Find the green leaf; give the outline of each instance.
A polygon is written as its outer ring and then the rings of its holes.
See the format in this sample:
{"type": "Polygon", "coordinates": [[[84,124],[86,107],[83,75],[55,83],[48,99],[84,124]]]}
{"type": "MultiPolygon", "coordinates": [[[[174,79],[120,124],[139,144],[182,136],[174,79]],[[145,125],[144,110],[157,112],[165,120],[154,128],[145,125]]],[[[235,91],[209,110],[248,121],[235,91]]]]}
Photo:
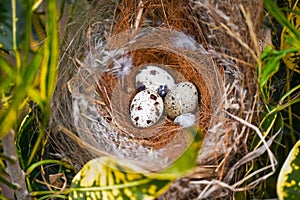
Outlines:
{"type": "MultiPolygon", "coordinates": [[[[57,66],[59,54],[57,19],[56,11],[57,13],[56,1],[47,1],[47,35],[48,37],[43,46],[33,57],[28,64],[20,61],[23,60],[18,56],[21,56],[15,48],[16,64],[14,71],[10,70],[9,66],[5,65],[1,68],[12,77],[5,80],[5,84],[9,84],[11,82],[15,85],[14,90],[12,93],[11,103],[6,110],[0,110],[0,118],[3,119],[0,123],[0,137],[2,137],[11,129],[17,127],[17,123],[19,112],[25,104],[28,99],[29,95],[38,103],[44,113],[42,125],[46,124],[50,114],[49,107],[49,103],[56,83],[57,73],[57,66]],[[38,75],[40,75],[40,85],[36,87],[34,84],[38,75]]],[[[0,63],[4,63],[3,58],[0,63]]],[[[13,4],[16,1],[12,0],[13,4]]]]}
{"type": "MultiPolygon", "coordinates": [[[[294,48],[297,50],[296,51],[289,54],[283,58],[283,60],[286,66],[292,70],[298,73],[300,73],[299,65],[300,63],[300,52],[299,54],[300,48],[300,38],[295,38],[293,34],[289,28],[285,26],[282,31],[281,36],[281,40],[280,49],[287,49],[294,48]]],[[[291,8],[287,12],[287,19],[291,26],[295,28],[300,33],[300,12],[299,4],[291,2],[290,0],[289,4],[291,8]]]]}
{"type": "MultiPolygon", "coordinates": [[[[284,123],[282,115],[280,112],[271,112],[276,108],[272,106],[268,106],[268,109],[264,110],[260,118],[262,119],[259,127],[262,131],[264,137],[266,138],[270,138],[274,135],[280,132],[284,127],[284,123]]],[[[262,141],[257,135],[255,135],[252,141],[251,148],[249,149],[257,149],[261,145],[262,141]]],[[[272,152],[278,153],[277,152],[280,142],[282,138],[282,133],[280,133],[276,138],[276,142],[271,147],[272,152]]]]}
{"type": "Polygon", "coordinates": [[[266,104],[268,104],[269,100],[269,89],[270,91],[268,84],[271,80],[274,74],[278,72],[280,65],[280,60],[288,54],[293,52],[296,50],[294,49],[290,49],[282,50],[278,51],[273,49],[269,46],[267,46],[261,55],[262,64],[261,71],[258,72],[259,76],[259,85],[264,99],[266,104]]]}
{"type": "Polygon", "coordinates": [[[9,106],[6,110],[0,110],[0,118],[3,119],[0,123],[0,130],[3,132],[0,132],[0,137],[3,137],[10,129],[15,128],[18,118],[19,110],[21,110],[28,98],[28,90],[35,85],[33,83],[34,81],[36,76],[37,76],[40,65],[42,60],[42,56],[43,52],[41,50],[39,53],[35,55],[32,59],[32,61],[29,66],[22,68],[22,75],[20,79],[20,83],[18,84],[13,92],[11,102],[9,106]]]}
{"type": "Polygon", "coordinates": [[[47,1],[47,27],[46,31],[47,35],[47,40],[45,41],[44,48],[44,59],[43,64],[41,70],[41,81],[40,86],[42,98],[46,99],[50,99],[52,96],[55,87],[57,76],[57,69],[59,54],[59,42],[58,35],[57,12],[57,8],[56,1],[47,1]]]}
{"type": "MultiPolygon", "coordinates": [[[[270,137],[274,135],[283,130],[284,126],[284,121],[281,113],[279,112],[275,112],[277,113],[267,114],[266,114],[262,121],[260,125],[263,131],[264,135],[264,136],[268,136],[270,137]]],[[[279,145],[279,144],[282,138],[282,133],[280,133],[276,138],[276,142],[273,143],[271,147],[272,153],[273,151],[276,155],[279,145]]]]}
{"type": "Polygon", "coordinates": [[[277,190],[278,198],[281,200],[298,200],[300,195],[300,156],[299,152],[300,148],[300,139],[291,150],[280,171],[277,182],[277,190]]]}
{"type": "Polygon", "coordinates": [[[300,32],[287,20],[285,16],[276,5],[273,1],[274,0],[264,0],[264,3],[266,7],[268,10],[282,26],[287,28],[293,35],[293,37],[297,38],[297,40],[300,40],[300,32]]]}
{"type": "MultiPolygon", "coordinates": [[[[20,164],[22,168],[23,169],[27,169],[28,165],[28,160],[29,156],[32,152],[33,147],[37,139],[37,132],[38,122],[35,121],[36,119],[32,111],[29,110],[26,116],[21,124],[17,135],[16,136],[16,145],[17,151],[19,158],[20,164]]],[[[34,157],[36,162],[38,160],[38,156],[34,157]]]]}
{"type": "Polygon", "coordinates": [[[300,89],[300,85],[298,85],[288,91],[281,97],[280,102],[282,102],[289,96],[296,91],[300,89]]]}
{"type": "Polygon", "coordinates": [[[13,48],[13,34],[12,7],[12,3],[16,3],[16,16],[17,18],[13,20],[16,20],[16,38],[17,46],[23,41],[24,37],[24,28],[26,23],[24,11],[22,4],[17,0],[14,1],[10,0],[3,0],[1,1],[0,12],[0,48],[4,49],[5,50],[12,50],[13,48]]]}
{"type": "Polygon", "coordinates": [[[260,82],[261,87],[265,85],[270,78],[277,72],[278,72],[280,64],[279,59],[275,57],[276,58],[271,58],[266,64],[263,68],[262,70],[260,82]]]}
{"type": "Polygon", "coordinates": [[[194,128],[187,130],[190,137],[194,137],[193,141],[189,147],[178,160],[173,163],[169,168],[160,173],[152,173],[141,168],[140,167],[126,161],[109,157],[103,157],[92,160],[88,162],[74,178],[72,182],[69,196],[69,200],[76,199],[92,199],[96,200],[101,199],[105,200],[110,199],[126,199],[130,200],[139,199],[153,199],[163,193],[174,180],[190,171],[195,165],[202,142],[202,137],[201,132],[194,128]]]}
{"type": "Polygon", "coordinates": [[[71,185],[71,191],[69,195],[69,200],[76,199],[101,199],[105,200],[112,199],[110,200],[119,199],[154,199],[158,195],[162,193],[166,187],[173,181],[168,179],[163,180],[159,179],[152,179],[147,177],[147,173],[142,169],[137,166],[131,164],[124,161],[122,163],[117,160],[110,157],[101,157],[88,162],[74,178],[71,185]],[[144,171],[144,173],[136,173],[133,171],[144,171]]]}
{"type": "Polygon", "coordinates": [[[200,149],[202,145],[203,140],[203,136],[201,131],[195,127],[191,127],[193,128],[188,129],[187,134],[189,134],[189,137],[191,137],[190,141],[194,141],[191,144],[180,158],[175,161],[172,165],[162,172],[162,174],[178,174],[182,175],[184,173],[190,172],[195,165],[196,167],[197,158],[200,149]]]}
{"type": "Polygon", "coordinates": [[[287,67],[293,71],[299,73],[300,73],[300,47],[299,50],[291,53],[284,57],[283,60],[286,66],[287,67]]]}
{"type": "Polygon", "coordinates": [[[278,51],[277,51],[271,48],[273,47],[267,46],[261,55],[261,59],[263,64],[262,70],[260,73],[260,81],[259,79],[260,87],[262,87],[266,85],[266,84],[275,73],[278,72],[280,64],[280,59],[288,54],[292,50],[278,51]]]}
{"type": "Polygon", "coordinates": [[[16,73],[13,68],[5,59],[0,56],[0,93],[9,91],[9,89],[12,85],[12,84],[16,78],[16,73]]]}

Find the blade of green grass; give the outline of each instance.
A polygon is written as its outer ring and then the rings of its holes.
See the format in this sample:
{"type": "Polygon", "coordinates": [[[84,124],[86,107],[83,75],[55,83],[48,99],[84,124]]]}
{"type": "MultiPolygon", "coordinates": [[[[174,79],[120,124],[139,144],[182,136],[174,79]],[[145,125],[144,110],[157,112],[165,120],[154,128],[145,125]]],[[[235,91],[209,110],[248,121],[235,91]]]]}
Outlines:
{"type": "Polygon", "coordinates": [[[289,96],[297,90],[300,89],[300,85],[298,85],[288,91],[287,92],[287,93],[282,96],[280,100],[280,104],[281,103],[289,96]]]}
{"type": "Polygon", "coordinates": [[[57,26],[57,14],[56,1],[47,1],[47,30],[46,28],[47,38],[44,47],[44,60],[41,71],[41,84],[40,82],[41,89],[41,95],[46,99],[50,99],[54,90],[56,82],[57,76],[57,68],[59,53],[58,27],[57,26]]]}
{"type": "Polygon", "coordinates": [[[300,34],[298,30],[290,24],[290,23],[286,18],[285,16],[276,5],[273,1],[274,0],[264,0],[264,3],[266,7],[268,10],[282,26],[288,28],[299,41],[300,39],[300,34]]]}

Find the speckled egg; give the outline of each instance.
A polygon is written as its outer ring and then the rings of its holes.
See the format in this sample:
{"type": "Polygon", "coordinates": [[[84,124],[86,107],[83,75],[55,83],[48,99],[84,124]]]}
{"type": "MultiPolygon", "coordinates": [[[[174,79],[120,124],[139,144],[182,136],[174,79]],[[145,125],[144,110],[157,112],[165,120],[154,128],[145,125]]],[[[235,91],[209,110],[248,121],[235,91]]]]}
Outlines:
{"type": "Polygon", "coordinates": [[[196,87],[193,83],[189,82],[179,82],[166,96],[164,102],[165,111],[168,117],[172,119],[173,119],[182,114],[189,113],[195,111],[198,105],[198,92],[196,87]]]}
{"type": "Polygon", "coordinates": [[[160,118],[163,112],[164,105],[163,104],[163,100],[158,94],[155,90],[147,89],[142,91],[141,91],[135,95],[131,103],[130,108],[130,112],[131,120],[136,127],[143,128],[149,127],[156,123],[160,118]]]}
{"type": "MultiPolygon", "coordinates": [[[[136,76],[136,88],[140,90],[147,89],[151,89],[156,91],[160,89],[165,88],[171,89],[171,88],[175,87],[175,82],[172,76],[165,70],[157,66],[149,65],[140,71],[136,76]]],[[[164,94],[164,93],[165,92],[161,93],[164,94]]]]}

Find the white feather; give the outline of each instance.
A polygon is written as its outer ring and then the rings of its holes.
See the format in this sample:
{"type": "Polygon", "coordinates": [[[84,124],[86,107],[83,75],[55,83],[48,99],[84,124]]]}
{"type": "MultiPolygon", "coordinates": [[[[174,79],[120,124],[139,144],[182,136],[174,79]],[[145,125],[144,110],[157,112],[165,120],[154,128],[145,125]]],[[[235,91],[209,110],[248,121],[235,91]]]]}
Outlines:
{"type": "Polygon", "coordinates": [[[174,46],[174,47],[182,49],[192,50],[196,50],[197,48],[197,42],[190,36],[189,36],[182,32],[179,32],[176,36],[172,38],[172,43],[174,46]]]}
{"type": "Polygon", "coordinates": [[[106,56],[104,56],[103,61],[104,64],[109,65],[112,63],[113,63],[113,67],[111,68],[106,69],[106,72],[111,72],[117,76],[118,77],[123,77],[129,74],[133,64],[132,57],[128,55],[126,55],[124,49],[121,49],[117,50],[113,50],[105,52],[106,56]]]}
{"type": "Polygon", "coordinates": [[[194,125],[196,120],[195,115],[191,113],[187,113],[180,115],[175,118],[174,123],[185,128],[188,128],[194,125]]]}

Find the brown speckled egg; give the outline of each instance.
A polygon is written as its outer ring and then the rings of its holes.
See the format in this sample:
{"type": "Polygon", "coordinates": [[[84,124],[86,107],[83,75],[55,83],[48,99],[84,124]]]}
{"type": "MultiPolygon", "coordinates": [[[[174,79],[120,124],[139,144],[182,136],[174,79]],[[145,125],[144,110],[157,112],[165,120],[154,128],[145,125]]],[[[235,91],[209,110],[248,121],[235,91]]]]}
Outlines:
{"type": "Polygon", "coordinates": [[[164,102],[165,111],[168,117],[172,119],[173,119],[182,114],[189,113],[195,111],[198,106],[198,92],[195,85],[193,83],[189,82],[179,82],[166,96],[164,102]]]}
{"type": "Polygon", "coordinates": [[[169,89],[175,87],[175,82],[172,76],[165,70],[157,66],[151,65],[148,66],[140,71],[136,76],[136,87],[137,89],[142,88],[150,89],[154,90],[158,90],[161,86],[165,86],[169,89]]]}
{"type": "Polygon", "coordinates": [[[157,122],[160,118],[163,112],[163,100],[158,94],[155,90],[147,89],[136,94],[131,103],[130,108],[130,114],[132,123],[137,127],[142,128],[146,128],[151,126],[157,122]]]}

